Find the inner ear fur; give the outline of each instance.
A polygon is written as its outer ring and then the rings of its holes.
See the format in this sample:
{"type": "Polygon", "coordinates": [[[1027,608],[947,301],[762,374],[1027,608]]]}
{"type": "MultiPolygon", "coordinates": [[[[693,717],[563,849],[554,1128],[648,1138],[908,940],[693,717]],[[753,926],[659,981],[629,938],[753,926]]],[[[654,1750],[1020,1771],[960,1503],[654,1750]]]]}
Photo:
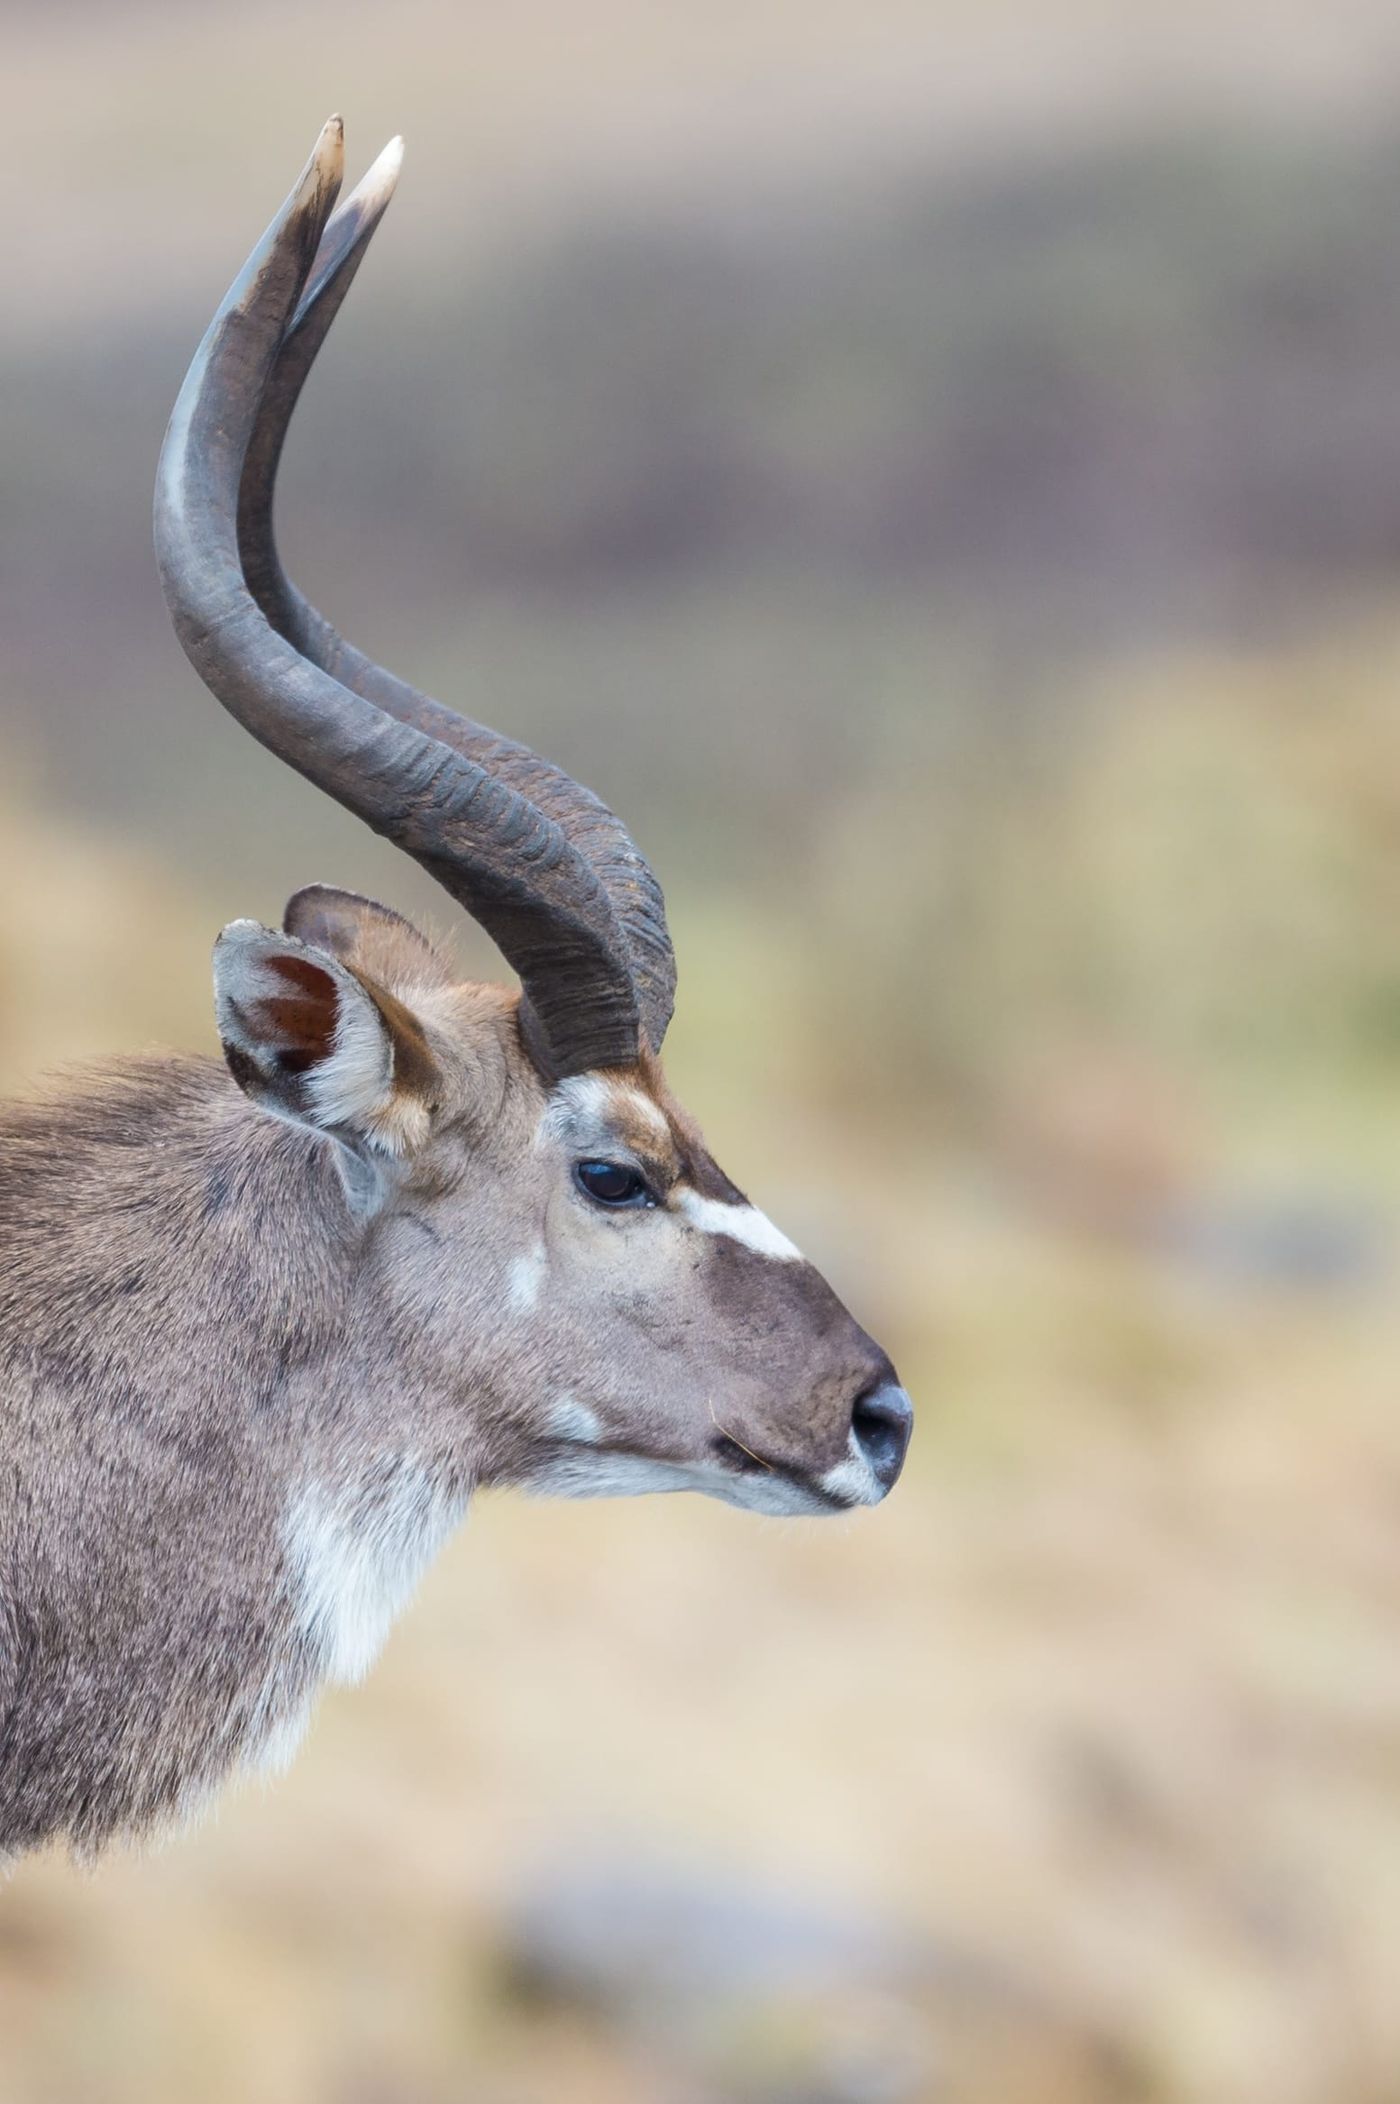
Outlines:
{"type": "Polygon", "coordinates": [[[353,964],[294,937],[243,920],[225,929],[215,948],[216,1015],[228,1067],[244,1092],[274,1114],[392,1155],[409,1155],[427,1138],[438,1093],[438,1073],[421,1024],[412,1008],[353,964]]]}
{"type": "Polygon", "coordinates": [[[288,900],[283,919],[284,932],[303,943],[328,952],[361,973],[379,987],[401,993],[408,989],[446,987],[457,977],[449,962],[409,920],[373,899],[335,887],[318,883],[301,889],[288,900]]]}

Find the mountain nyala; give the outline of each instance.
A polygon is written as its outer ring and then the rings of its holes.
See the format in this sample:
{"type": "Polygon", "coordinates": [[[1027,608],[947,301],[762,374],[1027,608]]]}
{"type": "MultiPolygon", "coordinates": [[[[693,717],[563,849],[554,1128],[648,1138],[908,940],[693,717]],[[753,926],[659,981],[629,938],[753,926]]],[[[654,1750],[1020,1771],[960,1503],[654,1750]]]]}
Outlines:
{"type": "Polygon", "coordinates": [[[299,181],[212,319],[178,396],[160,457],[155,504],[157,563],[176,634],[201,682],[262,745],[411,856],[489,933],[520,985],[463,983],[443,951],[387,905],[319,882],[294,894],[278,927],[236,919],[214,944],[214,1003],[223,1061],[176,1055],[124,1060],[34,1102],[0,1109],[0,1856],[59,1838],[85,1852],[192,1812],[233,1771],[287,1760],[325,1683],[358,1680],[478,1485],[584,1497],[695,1490],[764,1515],[821,1515],[881,1501],[901,1473],[913,1414],[890,1361],[799,1251],[718,1166],[660,1065],[677,976],[659,883],[620,822],[596,796],[532,751],[419,692],[345,642],[284,574],[272,527],[273,488],[286,431],[304,382],[391,197],[402,153],[396,140],[341,204],[342,124],[331,120],[299,181]]]}

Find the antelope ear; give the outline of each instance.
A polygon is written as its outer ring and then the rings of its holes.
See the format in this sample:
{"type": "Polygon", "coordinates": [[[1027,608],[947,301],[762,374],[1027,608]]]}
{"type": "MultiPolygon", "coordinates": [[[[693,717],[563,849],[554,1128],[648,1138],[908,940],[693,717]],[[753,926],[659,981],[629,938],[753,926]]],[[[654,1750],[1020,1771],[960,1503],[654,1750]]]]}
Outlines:
{"type": "Polygon", "coordinates": [[[416,927],[392,909],[359,894],[318,883],[298,891],[289,899],[283,918],[283,932],[301,942],[326,951],[383,986],[401,991],[415,987],[439,987],[451,984],[454,976],[450,963],[416,927]]]}
{"type": "Polygon", "coordinates": [[[427,1139],[437,1092],[438,1074],[417,1016],[391,993],[329,952],[246,919],[226,926],[213,951],[216,1017],[229,1070],[246,1094],[271,1114],[332,1135],[356,1152],[366,1148],[381,1156],[408,1157],[427,1139]]]}

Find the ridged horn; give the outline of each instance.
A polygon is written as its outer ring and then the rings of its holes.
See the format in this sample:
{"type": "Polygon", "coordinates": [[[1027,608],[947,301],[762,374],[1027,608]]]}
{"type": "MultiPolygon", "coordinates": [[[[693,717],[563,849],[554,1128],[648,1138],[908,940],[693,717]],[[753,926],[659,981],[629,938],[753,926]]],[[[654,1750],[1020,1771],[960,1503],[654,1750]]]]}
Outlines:
{"type": "Polygon", "coordinates": [[[365,656],[303,597],[282,566],[274,531],[274,487],[288,427],[307,377],[393,193],[401,161],[401,147],[392,141],[350,196],[340,202],[326,225],[308,279],[264,390],[245,462],[239,505],[239,538],[243,568],[250,589],[274,628],[302,654],[357,693],[457,750],[512,786],[557,823],[588,861],[604,888],[626,940],[643,1028],[650,1049],[659,1050],[673,1011],[676,973],[660,885],[622,823],[593,792],[522,744],[459,714],[365,656]]]}
{"type": "Polygon", "coordinates": [[[273,474],[295,397],[391,191],[399,154],[391,147],[332,223],[344,157],[342,124],[329,121],[301,178],[220,306],[192,362],[165,436],[157,478],[154,534],[162,582],[178,637],[200,677],[225,707],[268,748],[418,860],[486,929],[520,977],[525,1041],[548,1079],[632,1061],[665,1030],[674,978],[659,888],[616,820],[558,770],[420,695],[353,651],[296,595],[281,573],[269,524],[273,474]]]}

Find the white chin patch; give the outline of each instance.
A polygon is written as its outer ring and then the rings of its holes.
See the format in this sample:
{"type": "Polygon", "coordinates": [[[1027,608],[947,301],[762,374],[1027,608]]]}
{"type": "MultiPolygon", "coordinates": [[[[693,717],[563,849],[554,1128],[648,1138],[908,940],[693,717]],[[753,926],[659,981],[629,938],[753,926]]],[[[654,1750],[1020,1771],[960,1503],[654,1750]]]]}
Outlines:
{"type": "Polygon", "coordinates": [[[822,1491],[846,1506],[867,1506],[879,1503],[887,1493],[876,1476],[869,1462],[861,1452],[853,1433],[849,1436],[847,1458],[817,1479],[822,1491]]]}
{"type": "Polygon", "coordinates": [[[710,1234],[721,1235],[740,1243],[757,1254],[778,1261],[802,1261],[802,1253],[767,1216],[754,1207],[705,1198],[692,1191],[684,1190],[678,1194],[677,1204],[680,1214],[691,1226],[710,1234]]]}
{"type": "Polygon", "coordinates": [[[672,1462],[611,1451],[582,1448],[550,1458],[533,1472],[523,1487],[531,1494],[579,1499],[693,1492],[710,1496],[748,1511],[775,1516],[809,1516],[830,1511],[830,1506],[820,1497],[778,1472],[738,1476],[713,1464],[672,1462]]]}

